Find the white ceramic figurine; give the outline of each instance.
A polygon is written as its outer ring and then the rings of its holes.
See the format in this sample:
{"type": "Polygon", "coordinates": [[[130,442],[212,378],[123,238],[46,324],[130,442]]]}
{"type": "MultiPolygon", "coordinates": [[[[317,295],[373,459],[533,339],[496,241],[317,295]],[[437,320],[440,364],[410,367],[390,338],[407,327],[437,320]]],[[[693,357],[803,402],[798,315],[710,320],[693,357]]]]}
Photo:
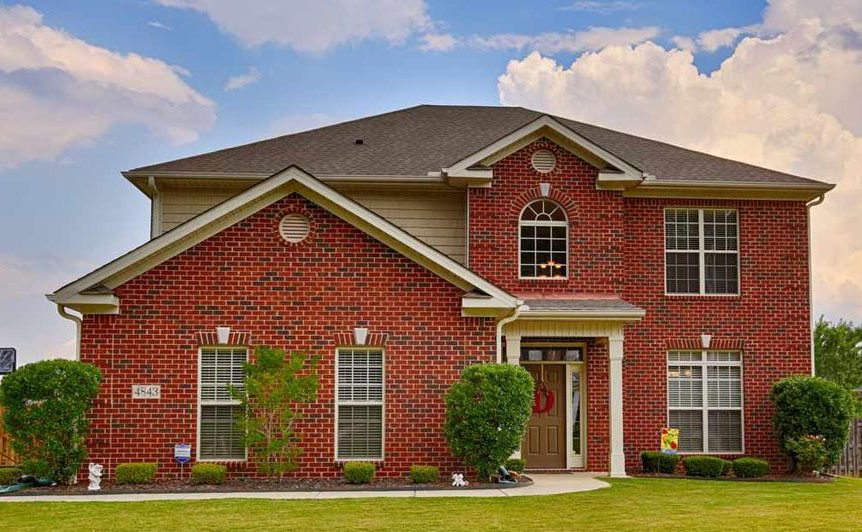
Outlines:
{"type": "Polygon", "coordinates": [[[464,478],[464,474],[460,473],[452,473],[452,485],[455,487],[464,487],[470,484],[464,478]]]}
{"type": "Polygon", "coordinates": [[[101,489],[100,486],[101,478],[103,470],[103,466],[101,464],[89,463],[89,474],[88,479],[90,483],[88,489],[90,491],[98,491],[101,489]]]}

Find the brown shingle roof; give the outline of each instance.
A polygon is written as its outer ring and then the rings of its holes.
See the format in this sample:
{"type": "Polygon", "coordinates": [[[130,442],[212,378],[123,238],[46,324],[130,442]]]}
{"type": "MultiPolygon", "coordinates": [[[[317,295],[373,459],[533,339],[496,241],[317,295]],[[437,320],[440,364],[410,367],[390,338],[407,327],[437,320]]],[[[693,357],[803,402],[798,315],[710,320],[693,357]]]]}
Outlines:
{"type": "MultiPolygon", "coordinates": [[[[424,176],[448,166],[476,152],[511,132],[544,115],[540,112],[518,107],[498,107],[422,105],[410,108],[176,160],[133,169],[132,173],[159,175],[169,173],[240,175],[244,174],[269,175],[293,164],[315,175],[366,176],[424,176]]],[[[728,181],[775,184],[811,184],[817,181],[722,158],[568,119],[553,117],[574,131],[660,181],[728,181]]]]}

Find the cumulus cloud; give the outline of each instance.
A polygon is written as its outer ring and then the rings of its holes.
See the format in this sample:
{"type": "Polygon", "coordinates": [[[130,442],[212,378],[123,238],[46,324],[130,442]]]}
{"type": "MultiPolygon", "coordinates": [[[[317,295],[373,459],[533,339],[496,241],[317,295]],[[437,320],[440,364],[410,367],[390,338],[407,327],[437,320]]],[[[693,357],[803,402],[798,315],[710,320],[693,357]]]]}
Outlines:
{"type": "Polygon", "coordinates": [[[645,3],[620,0],[607,1],[580,0],[559,9],[578,12],[591,12],[605,14],[622,11],[632,11],[644,7],[645,3]]]}
{"type": "Polygon", "coordinates": [[[452,50],[457,46],[458,42],[457,38],[450,34],[428,33],[422,36],[419,49],[423,51],[439,51],[443,52],[452,50]]]}
{"type": "Polygon", "coordinates": [[[862,208],[862,106],[858,105],[858,89],[862,84],[862,3],[850,0],[825,3],[773,0],[764,14],[763,27],[773,35],[743,38],[718,70],[706,76],[698,71],[691,51],[678,49],[667,50],[651,42],[635,46],[613,46],[596,53],[586,53],[567,66],[537,53],[510,62],[497,84],[502,104],[532,107],[755,164],[838,183],[838,188],[828,195],[824,205],[813,209],[813,252],[815,279],[815,312],[825,312],[828,316],[862,320],[862,208]]]}
{"type": "Polygon", "coordinates": [[[562,33],[552,32],[537,34],[520,34],[510,33],[473,37],[470,41],[471,45],[480,49],[503,50],[509,49],[516,50],[533,50],[548,54],[553,54],[562,52],[573,53],[596,50],[615,45],[627,45],[641,43],[659,36],[662,31],[657,27],[641,27],[637,28],[621,27],[617,28],[603,27],[591,27],[582,31],[574,31],[562,33]]]}
{"type": "Polygon", "coordinates": [[[373,2],[358,2],[354,0],[331,0],[323,2],[315,0],[286,0],[275,2],[268,0],[246,0],[242,2],[231,0],[156,0],[161,4],[173,7],[191,9],[205,13],[221,30],[233,36],[246,46],[251,47],[272,44],[289,47],[301,52],[322,53],[342,44],[369,39],[381,39],[397,44],[403,43],[410,36],[418,32],[431,29],[433,25],[423,0],[377,0],[373,2]]]}
{"type": "Polygon", "coordinates": [[[215,105],[189,86],[181,76],[187,72],[156,59],[133,54],[124,55],[89,44],[63,31],[45,25],[39,12],[27,6],[0,7],[0,120],[4,131],[0,138],[0,169],[13,167],[27,161],[55,159],[71,146],[93,142],[113,126],[125,123],[141,124],[174,143],[190,142],[197,138],[200,131],[211,128],[215,119],[215,105]]]}
{"type": "Polygon", "coordinates": [[[257,82],[261,79],[261,73],[257,67],[250,67],[245,73],[229,78],[225,84],[224,89],[226,91],[233,91],[257,82]]]}
{"type": "Polygon", "coordinates": [[[697,38],[697,42],[699,49],[710,52],[714,52],[720,48],[732,46],[740,36],[747,34],[757,34],[762,28],[758,25],[753,25],[742,27],[732,27],[705,31],[700,33],[697,38]]]}

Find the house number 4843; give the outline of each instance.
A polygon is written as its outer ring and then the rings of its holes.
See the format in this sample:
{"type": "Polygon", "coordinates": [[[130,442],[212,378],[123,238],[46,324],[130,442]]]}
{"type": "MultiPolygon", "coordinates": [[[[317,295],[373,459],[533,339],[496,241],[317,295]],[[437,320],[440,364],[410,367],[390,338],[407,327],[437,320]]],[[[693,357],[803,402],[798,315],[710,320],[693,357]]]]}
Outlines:
{"type": "Polygon", "coordinates": [[[160,399],[161,392],[160,385],[132,385],[132,399],[160,399]]]}

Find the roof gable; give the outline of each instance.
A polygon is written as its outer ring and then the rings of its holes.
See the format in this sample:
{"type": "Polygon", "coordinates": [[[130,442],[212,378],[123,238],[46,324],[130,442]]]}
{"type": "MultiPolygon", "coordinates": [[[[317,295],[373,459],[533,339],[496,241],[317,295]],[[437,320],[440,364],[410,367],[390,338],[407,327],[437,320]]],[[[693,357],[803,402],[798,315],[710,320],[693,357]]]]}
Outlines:
{"type": "Polygon", "coordinates": [[[475,273],[362,206],[339,193],[304,171],[292,166],[275,174],[269,178],[75,281],[47,296],[49,300],[84,312],[103,313],[116,312],[119,301],[110,290],[173,257],[292,193],[299,194],[467,292],[477,290],[482,292],[501,307],[514,307],[518,300],[475,273]]]}

